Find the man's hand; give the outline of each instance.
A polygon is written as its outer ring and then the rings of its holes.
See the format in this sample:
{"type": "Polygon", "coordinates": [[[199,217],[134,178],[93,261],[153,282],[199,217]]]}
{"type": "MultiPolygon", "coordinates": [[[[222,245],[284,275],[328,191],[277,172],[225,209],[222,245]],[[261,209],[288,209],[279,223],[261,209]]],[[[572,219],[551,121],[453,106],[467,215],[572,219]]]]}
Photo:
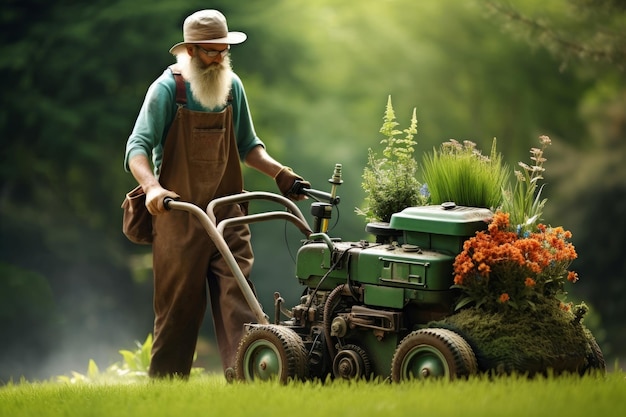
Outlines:
{"type": "Polygon", "coordinates": [[[302,194],[296,194],[290,193],[293,186],[296,181],[301,181],[303,188],[310,188],[311,184],[307,181],[304,181],[302,177],[293,172],[291,168],[287,167],[283,167],[276,176],[275,179],[277,185],[283,196],[295,201],[303,200],[307,197],[302,194]]]}
{"type": "Polygon", "coordinates": [[[153,173],[149,162],[147,156],[139,153],[129,160],[129,169],[137,181],[142,187],[146,195],[146,207],[151,214],[155,215],[163,213],[165,209],[163,202],[166,197],[170,197],[174,199],[181,198],[177,194],[162,187],[153,173]]]}
{"type": "Polygon", "coordinates": [[[146,206],[149,212],[153,215],[157,215],[165,212],[166,210],[163,203],[166,197],[169,197],[174,199],[178,199],[181,197],[179,195],[162,187],[159,185],[154,185],[145,190],[146,194],[146,206]]]}

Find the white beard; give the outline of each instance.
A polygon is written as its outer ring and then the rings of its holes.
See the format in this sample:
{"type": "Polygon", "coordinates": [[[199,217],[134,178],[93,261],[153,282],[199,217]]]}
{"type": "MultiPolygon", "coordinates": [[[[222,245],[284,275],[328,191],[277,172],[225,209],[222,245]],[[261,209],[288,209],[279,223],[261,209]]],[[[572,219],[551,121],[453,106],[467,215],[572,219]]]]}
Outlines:
{"type": "Polygon", "coordinates": [[[232,73],[230,57],[226,54],[221,63],[213,63],[206,67],[198,57],[190,57],[186,51],[177,55],[177,61],[181,68],[181,72],[184,78],[190,83],[190,87],[193,97],[201,104],[209,110],[224,107],[227,103],[232,85],[232,73]]]}

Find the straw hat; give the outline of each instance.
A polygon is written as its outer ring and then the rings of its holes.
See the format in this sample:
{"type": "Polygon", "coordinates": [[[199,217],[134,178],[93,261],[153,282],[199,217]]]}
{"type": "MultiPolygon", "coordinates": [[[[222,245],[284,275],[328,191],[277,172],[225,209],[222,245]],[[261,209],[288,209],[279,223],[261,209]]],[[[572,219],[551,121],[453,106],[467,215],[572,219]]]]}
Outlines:
{"type": "Polygon", "coordinates": [[[180,47],[187,44],[201,44],[205,43],[226,44],[238,44],[244,42],[248,36],[242,32],[229,32],[228,29],[226,19],[223,14],[216,10],[202,10],[192,14],[185,19],[183,26],[183,41],[176,44],[170,48],[169,52],[175,55],[180,47]]]}

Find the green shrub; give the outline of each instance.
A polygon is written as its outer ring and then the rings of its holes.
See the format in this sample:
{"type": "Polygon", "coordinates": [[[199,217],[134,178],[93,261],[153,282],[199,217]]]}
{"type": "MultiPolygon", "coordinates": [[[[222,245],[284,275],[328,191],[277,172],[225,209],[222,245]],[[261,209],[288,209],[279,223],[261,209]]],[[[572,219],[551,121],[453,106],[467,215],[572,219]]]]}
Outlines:
{"type": "Polygon", "coordinates": [[[372,149],[368,149],[368,163],[364,170],[362,186],[366,194],[366,208],[362,210],[357,208],[356,213],[366,216],[368,221],[376,221],[389,222],[392,214],[412,206],[423,205],[427,200],[416,177],[417,163],[413,157],[414,147],[416,143],[413,138],[417,131],[417,123],[416,112],[414,108],[409,128],[402,130],[395,129],[398,125],[392,105],[391,96],[389,96],[380,132],[386,137],[379,143],[386,145],[382,157],[378,157],[372,149]],[[396,137],[403,133],[405,134],[404,138],[396,137]]]}

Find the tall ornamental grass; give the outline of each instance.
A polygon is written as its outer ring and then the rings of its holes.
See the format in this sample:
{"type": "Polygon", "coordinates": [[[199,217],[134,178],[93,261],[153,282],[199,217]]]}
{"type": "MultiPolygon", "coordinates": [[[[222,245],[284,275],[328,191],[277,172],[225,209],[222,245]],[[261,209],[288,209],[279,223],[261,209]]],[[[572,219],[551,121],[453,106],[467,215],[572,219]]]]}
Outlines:
{"type": "Polygon", "coordinates": [[[496,150],[496,140],[494,139],[489,157],[483,155],[474,142],[468,141],[461,143],[452,139],[441,145],[439,150],[433,149],[432,153],[424,153],[422,160],[422,176],[430,194],[430,204],[440,204],[446,202],[454,202],[458,205],[495,209],[502,203],[502,192],[508,181],[510,169],[502,160],[502,156],[496,150]]]}

